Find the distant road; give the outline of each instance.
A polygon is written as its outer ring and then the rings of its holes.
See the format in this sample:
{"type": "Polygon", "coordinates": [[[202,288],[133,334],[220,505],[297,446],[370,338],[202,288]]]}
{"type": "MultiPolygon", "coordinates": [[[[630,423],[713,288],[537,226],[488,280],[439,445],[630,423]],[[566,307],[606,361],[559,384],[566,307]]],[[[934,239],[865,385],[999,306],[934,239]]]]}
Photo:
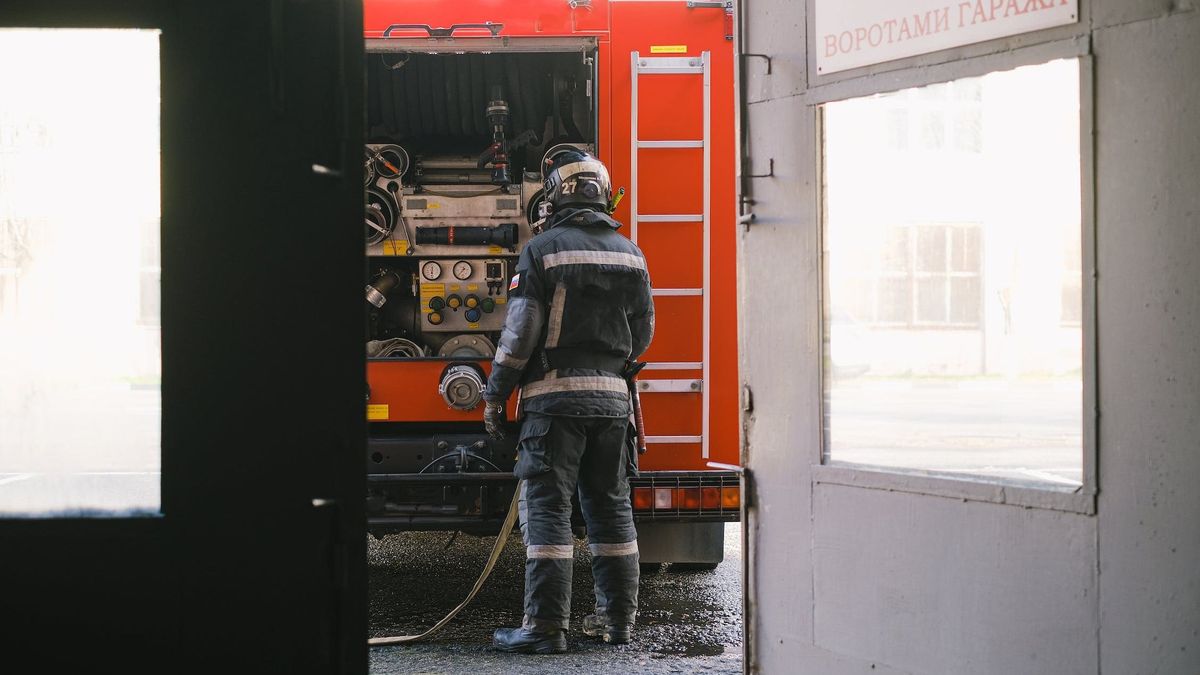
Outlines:
{"type": "Polygon", "coordinates": [[[961,471],[1077,485],[1081,475],[1082,403],[1079,385],[1066,382],[942,381],[866,380],[842,382],[833,390],[829,405],[832,456],[834,460],[937,471],[961,471]]]}

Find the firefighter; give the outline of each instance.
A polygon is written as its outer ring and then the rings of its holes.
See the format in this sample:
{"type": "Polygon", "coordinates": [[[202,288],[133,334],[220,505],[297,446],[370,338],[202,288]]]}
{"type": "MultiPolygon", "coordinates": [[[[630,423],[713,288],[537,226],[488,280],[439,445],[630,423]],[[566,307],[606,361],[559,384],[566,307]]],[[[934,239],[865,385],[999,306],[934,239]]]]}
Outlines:
{"type": "Polygon", "coordinates": [[[523,417],[514,472],[522,481],[521,527],[527,553],[523,626],[495,630],[494,645],[505,652],[558,653],[566,651],[573,563],[572,498],[577,493],[586,525],[595,581],[596,611],[583,619],[583,632],[613,644],[628,643],[636,616],[639,564],[628,477],[636,471],[637,456],[630,422],[631,404],[626,373],[650,343],[654,327],[654,312],[645,257],[636,245],[616,231],[622,225],[608,215],[612,191],[608,170],[595,158],[568,145],[548,151],[542,167],[546,202],[551,211],[542,230],[523,250],[510,285],[508,314],[485,392],[485,424],[492,437],[503,438],[503,404],[520,384],[523,417]]]}

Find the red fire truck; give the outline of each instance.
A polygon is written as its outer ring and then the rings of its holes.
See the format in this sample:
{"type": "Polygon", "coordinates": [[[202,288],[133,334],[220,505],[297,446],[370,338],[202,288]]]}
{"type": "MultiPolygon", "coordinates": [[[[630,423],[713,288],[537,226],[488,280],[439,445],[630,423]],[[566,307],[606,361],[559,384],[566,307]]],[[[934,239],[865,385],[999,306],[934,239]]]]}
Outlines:
{"type": "Polygon", "coordinates": [[[366,0],[367,96],[366,196],[369,465],[369,529],[375,533],[409,530],[497,531],[514,491],[515,433],[499,443],[483,434],[481,394],[504,318],[510,277],[538,215],[542,184],[539,167],[546,150],[565,143],[587,149],[607,163],[615,186],[625,190],[613,213],[648,258],[658,325],[639,384],[649,451],[640,457],[641,475],[631,481],[642,561],[714,566],[722,559],[724,522],[737,520],[741,496],[736,472],[739,439],[735,256],[735,164],[732,5],[727,2],[588,0],[366,0]]]}

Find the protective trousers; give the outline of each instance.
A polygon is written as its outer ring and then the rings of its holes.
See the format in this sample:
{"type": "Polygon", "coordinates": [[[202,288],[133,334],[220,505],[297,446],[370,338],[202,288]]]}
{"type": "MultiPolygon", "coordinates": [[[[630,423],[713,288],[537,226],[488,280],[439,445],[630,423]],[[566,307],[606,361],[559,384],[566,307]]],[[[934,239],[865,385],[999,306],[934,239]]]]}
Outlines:
{"type": "Polygon", "coordinates": [[[609,625],[633,625],[636,616],[639,575],[638,550],[630,500],[629,475],[636,470],[636,453],[629,438],[630,426],[627,418],[552,416],[528,412],[522,427],[515,475],[524,479],[520,504],[521,527],[527,553],[524,627],[537,633],[567,628],[569,623],[573,557],[572,497],[577,493],[586,524],[595,585],[596,614],[607,619],[609,625]]]}

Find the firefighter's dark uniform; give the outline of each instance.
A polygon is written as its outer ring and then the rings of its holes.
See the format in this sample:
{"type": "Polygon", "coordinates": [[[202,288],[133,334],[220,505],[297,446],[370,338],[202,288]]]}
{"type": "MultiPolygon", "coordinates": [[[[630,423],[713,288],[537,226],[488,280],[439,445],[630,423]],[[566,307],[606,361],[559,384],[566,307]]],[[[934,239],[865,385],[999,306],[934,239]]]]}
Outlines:
{"type": "Polygon", "coordinates": [[[489,402],[504,402],[519,383],[523,416],[515,474],[524,480],[521,520],[527,551],[524,629],[543,634],[567,628],[570,608],[573,537],[570,525],[573,495],[578,493],[592,555],[598,615],[614,625],[633,625],[637,609],[638,553],[627,477],[637,467],[630,426],[631,403],[622,369],[645,351],[653,335],[654,315],[645,257],[635,244],[617,232],[621,224],[596,210],[567,209],[551,217],[548,229],[531,240],[521,254],[510,291],[508,314],[484,397],[489,402]]]}

